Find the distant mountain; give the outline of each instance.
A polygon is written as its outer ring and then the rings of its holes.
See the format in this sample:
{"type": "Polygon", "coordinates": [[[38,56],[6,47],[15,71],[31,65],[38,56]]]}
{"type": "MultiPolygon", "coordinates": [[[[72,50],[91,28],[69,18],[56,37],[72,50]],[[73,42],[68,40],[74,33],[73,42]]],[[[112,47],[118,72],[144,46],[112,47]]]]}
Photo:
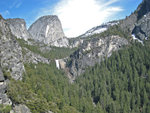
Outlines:
{"type": "Polygon", "coordinates": [[[37,20],[30,26],[28,30],[31,35],[32,35],[32,39],[36,40],[34,41],[42,42],[49,45],[58,46],[56,47],[68,46],[68,41],[65,36],[63,31],[61,23],[58,17],[54,15],[48,15],[50,16],[45,16],[41,17],[37,20]]]}
{"type": "Polygon", "coordinates": [[[83,34],[80,36],[78,37],[84,37],[91,36],[92,35],[101,33],[105,31],[111,26],[119,24],[119,21],[114,21],[110,22],[103,24],[99,26],[94,27],[91,29],[87,31],[83,34]]]}

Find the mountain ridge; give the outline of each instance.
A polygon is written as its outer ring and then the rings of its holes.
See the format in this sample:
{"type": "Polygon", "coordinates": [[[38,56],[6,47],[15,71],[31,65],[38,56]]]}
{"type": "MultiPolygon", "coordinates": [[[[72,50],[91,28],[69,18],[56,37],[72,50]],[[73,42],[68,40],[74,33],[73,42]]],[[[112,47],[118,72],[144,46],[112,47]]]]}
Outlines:
{"type": "Polygon", "coordinates": [[[119,23],[119,21],[111,21],[113,22],[108,22],[95,27],[94,27],[87,31],[83,34],[78,37],[87,37],[95,34],[99,34],[105,31],[110,27],[114,25],[120,24],[119,23]]]}

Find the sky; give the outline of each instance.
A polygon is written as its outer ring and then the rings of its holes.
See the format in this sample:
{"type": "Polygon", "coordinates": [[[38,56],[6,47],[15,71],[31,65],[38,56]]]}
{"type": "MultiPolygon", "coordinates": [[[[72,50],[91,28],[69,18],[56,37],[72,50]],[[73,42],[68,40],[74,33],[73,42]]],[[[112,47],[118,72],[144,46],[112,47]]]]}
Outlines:
{"type": "Polygon", "coordinates": [[[27,26],[28,27],[41,16],[50,15],[57,15],[61,21],[64,32],[67,37],[74,37],[78,36],[82,34],[93,27],[97,26],[110,21],[115,20],[122,19],[131,14],[137,7],[142,1],[143,0],[1,0],[0,3],[0,13],[5,19],[10,18],[21,18],[25,19],[27,26]]]}

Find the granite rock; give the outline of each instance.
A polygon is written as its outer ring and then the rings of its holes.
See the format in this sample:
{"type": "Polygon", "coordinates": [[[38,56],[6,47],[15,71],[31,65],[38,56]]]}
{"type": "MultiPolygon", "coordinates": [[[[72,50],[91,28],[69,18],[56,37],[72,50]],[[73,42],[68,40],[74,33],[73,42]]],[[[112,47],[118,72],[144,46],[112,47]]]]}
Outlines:
{"type": "Polygon", "coordinates": [[[68,45],[68,43],[66,39],[64,40],[65,37],[64,32],[63,32],[61,23],[58,17],[54,15],[47,15],[49,16],[45,16],[41,17],[36,21],[32,24],[28,30],[29,32],[32,36],[32,37],[35,41],[42,42],[46,44],[55,46],[60,47],[64,46],[62,47],[64,47],[68,45]]]}
{"type": "Polygon", "coordinates": [[[13,110],[9,113],[31,113],[30,109],[25,105],[20,104],[18,105],[14,105],[13,110]]]}
{"type": "Polygon", "coordinates": [[[8,19],[6,20],[10,28],[13,35],[20,39],[22,39],[27,40],[27,39],[31,38],[31,36],[27,30],[25,21],[23,20],[25,19],[14,18],[16,19],[8,19]]]}
{"type": "Polygon", "coordinates": [[[128,41],[124,38],[122,38],[118,36],[109,36],[107,37],[96,37],[92,39],[87,41],[85,40],[78,50],[73,53],[70,57],[70,59],[67,64],[67,66],[71,75],[72,75],[72,80],[73,80],[78,76],[85,72],[85,69],[90,66],[94,66],[96,63],[100,63],[106,57],[110,57],[112,53],[113,52],[118,50],[123,46],[128,44],[128,41]]]}
{"type": "Polygon", "coordinates": [[[23,60],[22,49],[17,42],[15,37],[11,32],[11,31],[6,21],[2,18],[0,20],[0,57],[1,67],[5,72],[6,70],[7,74],[10,74],[12,78],[14,78],[16,80],[21,80],[22,78],[23,72],[25,71],[23,62],[22,62],[23,60]]]}

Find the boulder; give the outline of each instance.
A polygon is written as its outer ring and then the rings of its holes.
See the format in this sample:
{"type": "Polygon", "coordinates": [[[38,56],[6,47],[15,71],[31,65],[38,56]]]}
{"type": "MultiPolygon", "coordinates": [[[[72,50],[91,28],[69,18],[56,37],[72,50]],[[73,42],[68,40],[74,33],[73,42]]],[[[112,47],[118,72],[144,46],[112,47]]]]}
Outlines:
{"type": "Polygon", "coordinates": [[[14,106],[12,111],[10,112],[13,113],[31,113],[29,108],[27,106],[20,104],[18,105],[16,105],[14,106]]]}

